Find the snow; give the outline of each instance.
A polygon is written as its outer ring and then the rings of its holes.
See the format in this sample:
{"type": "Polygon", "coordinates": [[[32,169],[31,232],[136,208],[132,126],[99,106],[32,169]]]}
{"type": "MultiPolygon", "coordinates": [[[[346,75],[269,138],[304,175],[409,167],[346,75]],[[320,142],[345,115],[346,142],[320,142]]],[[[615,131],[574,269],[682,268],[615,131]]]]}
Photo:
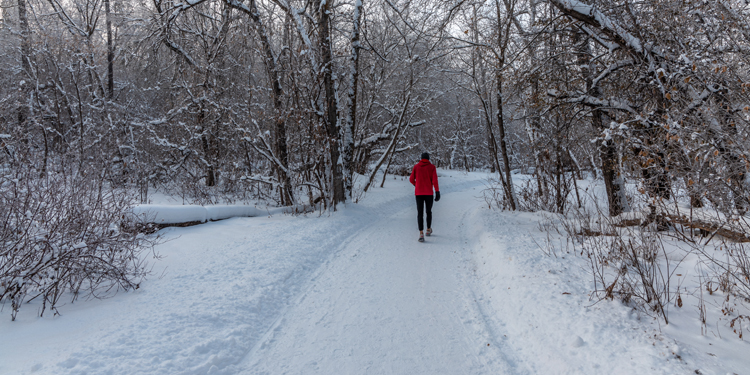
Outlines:
{"type": "Polygon", "coordinates": [[[171,205],[142,204],[144,205],[138,205],[133,208],[133,213],[139,217],[142,221],[160,224],[173,224],[180,223],[213,221],[237,217],[255,217],[269,214],[269,210],[262,210],[252,206],[234,205],[200,206],[202,205],[181,205],[183,206],[171,205]]]}
{"type": "Polygon", "coordinates": [[[602,29],[609,30],[613,32],[627,44],[631,48],[636,52],[640,54],[644,54],[644,49],[640,40],[618,24],[602,13],[593,6],[584,3],[578,0],[554,0],[554,2],[565,9],[594,19],[602,29]]]}
{"type": "MultiPolygon", "coordinates": [[[[742,373],[750,367],[747,343],[729,335],[701,335],[694,309],[672,314],[670,326],[659,326],[659,322],[615,301],[592,302],[586,258],[558,250],[557,256],[548,256],[538,247],[549,235],[540,230],[545,214],[489,210],[481,195],[488,175],[440,170],[442,199],[434,204],[433,225],[435,234],[418,244],[412,187],[404,177],[387,178],[385,188],[373,188],[356,204],[347,204],[334,213],[299,215],[267,214],[229,219],[186,228],[170,228],[160,231],[166,241],[156,248],[164,259],[149,259],[156,273],[135,292],[121,293],[109,299],[82,301],[60,307],[61,316],[37,317],[38,302],[25,305],[13,323],[6,308],[0,316],[0,374],[535,374],[611,374],[742,373]]],[[[209,219],[212,215],[250,212],[238,208],[158,205],[148,207],[166,220],[191,216],[209,219]]]]}

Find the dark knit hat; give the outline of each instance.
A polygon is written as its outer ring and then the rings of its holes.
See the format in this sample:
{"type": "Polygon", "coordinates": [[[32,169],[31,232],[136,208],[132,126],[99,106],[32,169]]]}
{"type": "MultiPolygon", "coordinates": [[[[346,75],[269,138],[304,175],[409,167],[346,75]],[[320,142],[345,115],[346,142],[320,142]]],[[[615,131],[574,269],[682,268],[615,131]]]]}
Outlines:
{"type": "Polygon", "coordinates": [[[430,154],[427,152],[423,152],[421,156],[421,159],[425,159],[429,160],[430,158],[430,154]]]}

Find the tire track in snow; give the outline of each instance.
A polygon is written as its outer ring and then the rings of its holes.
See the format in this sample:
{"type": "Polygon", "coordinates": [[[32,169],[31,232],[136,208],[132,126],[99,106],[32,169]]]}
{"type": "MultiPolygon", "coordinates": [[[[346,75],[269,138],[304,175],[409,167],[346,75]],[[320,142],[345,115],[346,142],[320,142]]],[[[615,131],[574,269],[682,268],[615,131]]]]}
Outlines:
{"type": "Polygon", "coordinates": [[[481,281],[476,277],[476,267],[473,263],[472,256],[476,247],[480,246],[479,242],[476,237],[476,229],[474,234],[470,234],[467,228],[474,225],[468,217],[476,215],[480,207],[463,212],[461,219],[460,232],[463,245],[461,255],[461,260],[464,265],[464,269],[462,281],[466,286],[464,288],[469,291],[478,315],[489,334],[487,343],[500,349],[499,353],[501,360],[510,366],[506,374],[528,374],[533,373],[517,354],[515,349],[509,342],[505,333],[506,324],[484,299],[481,292],[482,288],[477,284],[481,281]]]}

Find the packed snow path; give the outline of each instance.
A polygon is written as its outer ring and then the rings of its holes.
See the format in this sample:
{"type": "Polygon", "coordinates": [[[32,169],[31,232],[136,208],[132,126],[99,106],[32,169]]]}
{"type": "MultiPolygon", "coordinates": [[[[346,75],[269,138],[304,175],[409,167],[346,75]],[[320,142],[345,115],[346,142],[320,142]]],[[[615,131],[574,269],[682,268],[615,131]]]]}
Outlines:
{"type": "Polygon", "coordinates": [[[434,205],[434,234],[423,243],[417,242],[415,208],[411,201],[354,233],[340,253],[331,261],[294,306],[257,345],[247,358],[249,373],[330,374],[493,374],[516,373],[514,361],[508,361],[490,332],[466,280],[470,273],[461,255],[466,253],[468,236],[463,227],[467,213],[475,209],[479,203],[471,194],[457,194],[445,193],[444,199],[434,205]]]}
{"type": "Polygon", "coordinates": [[[697,369],[674,354],[681,350],[657,335],[649,320],[640,320],[626,307],[610,302],[591,306],[586,285],[569,275],[581,275],[581,270],[571,270],[569,262],[544,256],[535,243],[544,235],[538,230],[538,215],[492,211],[480,197],[485,174],[457,174],[441,176],[442,200],[434,204],[434,236],[419,244],[412,186],[402,179],[388,180],[385,189],[376,189],[359,204],[351,205],[330,216],[237,218],[188,228],[174,228],[163,231],[168,241],[158,247],[165,259],[152,262],[158,277],[153,277],[138,290],[101,301],[86,301],[62,307],[62,316],[35,318],[35,305],[26,305],[15,323],[6,314],[0,322],[0,374],[515,374],[686,373],[697,369]]]}

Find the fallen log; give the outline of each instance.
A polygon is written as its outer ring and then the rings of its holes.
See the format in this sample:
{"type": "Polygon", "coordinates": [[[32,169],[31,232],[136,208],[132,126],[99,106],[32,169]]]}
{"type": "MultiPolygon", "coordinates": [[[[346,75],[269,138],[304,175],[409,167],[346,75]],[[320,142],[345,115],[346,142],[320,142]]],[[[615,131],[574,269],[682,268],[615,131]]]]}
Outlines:
{"type": "Polygon", "coordinates": [[[656,215],[641,215],[631,212],[629,216],[618,217],[612,224],[615,227],[619,227],[644,226],[655,221],[662,224],[666,229],[666,224],[678,224],[684,227],[700,230],[703,237],[708,237],[714,235],[718,235],[736,242],[750,242],[750,227],[746,228],[728,223],[720,223],[709,220],[670,213],[660,213],[656,215]]]}
{"type": "Polygon", "coordinates": [[[674,224],[679,224],[685,227],[701,230],[703,235],[707,237],[714,234],[719,235],[735,242],[750,242],[750,236],[747,231],[742,228],[736,227],[729,224],[720,224],[716,223],[684,216],[671,214],[667,214],[666,217],[674,224]]]}

